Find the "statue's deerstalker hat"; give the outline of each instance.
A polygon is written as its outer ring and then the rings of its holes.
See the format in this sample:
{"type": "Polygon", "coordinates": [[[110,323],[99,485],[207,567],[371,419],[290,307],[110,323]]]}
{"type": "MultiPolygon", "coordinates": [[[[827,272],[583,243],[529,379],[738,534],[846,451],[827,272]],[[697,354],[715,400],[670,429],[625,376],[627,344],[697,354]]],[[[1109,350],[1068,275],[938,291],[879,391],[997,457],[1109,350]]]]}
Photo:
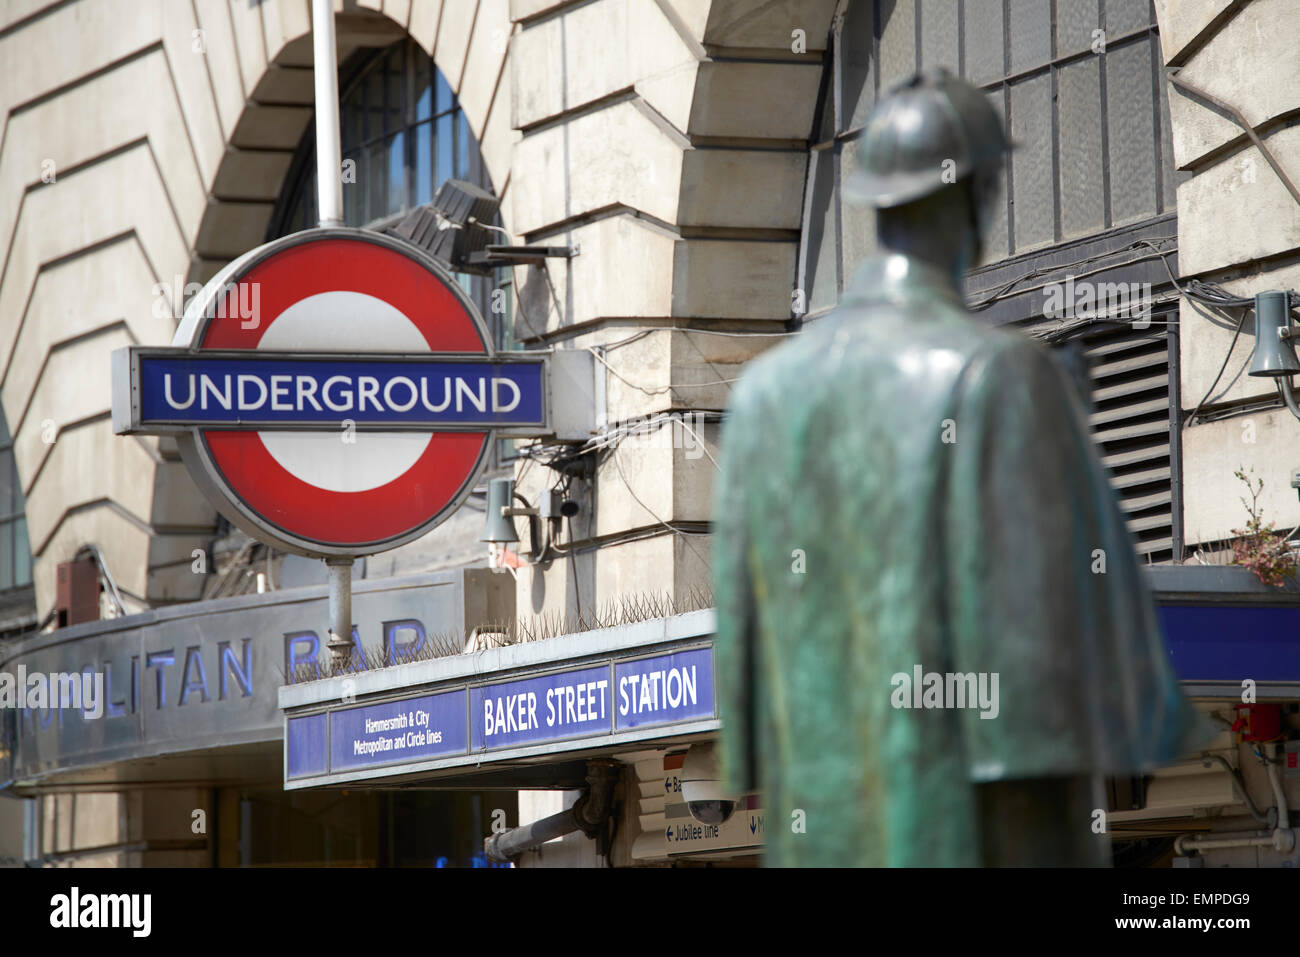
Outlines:
{"type": "Polygon", "coordinates": [[[868,119],[858,147],[858,167],[845,186],[847,197],[880,208],[895,207],[927,196],[946,185],[1001,164],[1004,154],[1016,145],[1007,138],[1000,117],[983,94],[967,82],[941,69],[918,73],[894,86],[877,104],[868,119]]]}

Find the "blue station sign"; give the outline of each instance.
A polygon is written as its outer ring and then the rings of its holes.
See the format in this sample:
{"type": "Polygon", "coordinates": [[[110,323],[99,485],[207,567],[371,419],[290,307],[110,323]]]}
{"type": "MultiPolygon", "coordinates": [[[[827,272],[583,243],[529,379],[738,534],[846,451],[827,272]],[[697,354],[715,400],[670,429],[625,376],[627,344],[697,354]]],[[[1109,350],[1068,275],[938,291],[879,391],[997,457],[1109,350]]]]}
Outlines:
{"type": "Polygon", "coordinates": [[[666,655],[620,662],[615,665],[616,719],[618,729],[629,729],[656,725],[668,722],[707,717],[713,714],[714,689],[711,649],[698,649],[666,655]]]}
{"type": "Polygon", "coordinates": [[[326,783],[331,775],[384,768],[389,773],[463,766],[522,756],[562,743],[576,750],[643,739],[651,728],[667,733],[716,719],[712,647],[697,647],[679,651],[614,659],[500,681],[454,683],[418,696],[335,706],[309,713],[290,713],[286,720],[285,782],[326,783]]]}
{"type": "Polygon", "coordinates": [[[477,751],[514,745],[544,742],[599,733],[609,733],[611,728],[610,677],[608,664],[599,667],[563,672],[494,685],[474,687],[470,692],[470,748],[477,751]]]}

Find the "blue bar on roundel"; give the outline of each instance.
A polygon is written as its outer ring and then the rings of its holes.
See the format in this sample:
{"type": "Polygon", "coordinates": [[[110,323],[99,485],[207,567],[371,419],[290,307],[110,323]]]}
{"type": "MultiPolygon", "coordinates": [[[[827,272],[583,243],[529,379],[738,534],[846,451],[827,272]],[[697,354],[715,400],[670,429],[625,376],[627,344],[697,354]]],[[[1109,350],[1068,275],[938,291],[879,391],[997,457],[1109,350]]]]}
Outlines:
{"type": "Polygon", "coordinates": [[[200,353],[181,356],[140,355],[138,380],[140,425],[205,425],[249,428],[314,424],[334,426],[346,418],[359,425],[470,427],[544,426],[545,422],[543,363],[456,360],[398,361],[369,358],[296,358],[276,355],[243,357],[216,356],[209,358],[200,353]]]}

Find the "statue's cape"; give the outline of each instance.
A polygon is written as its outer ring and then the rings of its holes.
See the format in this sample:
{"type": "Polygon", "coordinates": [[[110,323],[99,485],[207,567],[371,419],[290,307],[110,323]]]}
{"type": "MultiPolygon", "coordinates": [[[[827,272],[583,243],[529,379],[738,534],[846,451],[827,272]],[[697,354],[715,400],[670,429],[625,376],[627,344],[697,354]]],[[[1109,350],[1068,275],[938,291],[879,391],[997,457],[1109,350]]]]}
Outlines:
{"type": "MultiPolygon", "coordinates": [[[[1206,742],[1206,728],[1180,692],[1124,520],[1091,440],[1079,396],[1051,355],[1023,336],[979,325],[925,268],[900,256],[870,264],[836,313],[754,363],[737,387],[723,437],[723,470],[716,497],[714,559],[718,615],[716,647],[724,774],[735,790],[761,786],[773,820],[808,807],[845,818],[836,828],[847,863],[979,863],[972,787],[991,780],[1144,772],[1206,742]]],[[[810,835],[787,837],[780,826],[768,829],[774,861],[792,863],[822,842],[810,835]]],[[[841,852],[828,843],[819,862],[841,852]]]]}

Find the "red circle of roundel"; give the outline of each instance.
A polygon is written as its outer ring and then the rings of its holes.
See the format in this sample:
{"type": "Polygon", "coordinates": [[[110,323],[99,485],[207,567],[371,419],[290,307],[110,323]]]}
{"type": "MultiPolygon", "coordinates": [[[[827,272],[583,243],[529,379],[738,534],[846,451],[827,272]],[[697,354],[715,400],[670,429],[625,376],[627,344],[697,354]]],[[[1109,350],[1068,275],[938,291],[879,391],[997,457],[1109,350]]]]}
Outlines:
{"type": "MultiPolygon", "coordinates": [[[[334,492],[306,483],[285,469],[271,454],[256,431],[201,430],[212,460],[230,489],[261,518],[293,536],[335,546],[366,545],[392,539],[421,526],[453,503],[476,469],[488,443],[486,432],[434,433],[422,455],[405,473],[385,485],[359,492],[334,492]]],[[[260,321],[255,328],[244,329],[234,302],[209,322],[198,346],[203,349],[254,349],[275,319],[295,302],[320,293],[349,290],[382,299],[406,316],[420,331],[432,352],[486,353],[486,347],[476,323],[455,294],[430,270],[392,248],[361,240],[332,238],[295,244],[260,261],[231,282],[258,283],[260,321]]]]}

